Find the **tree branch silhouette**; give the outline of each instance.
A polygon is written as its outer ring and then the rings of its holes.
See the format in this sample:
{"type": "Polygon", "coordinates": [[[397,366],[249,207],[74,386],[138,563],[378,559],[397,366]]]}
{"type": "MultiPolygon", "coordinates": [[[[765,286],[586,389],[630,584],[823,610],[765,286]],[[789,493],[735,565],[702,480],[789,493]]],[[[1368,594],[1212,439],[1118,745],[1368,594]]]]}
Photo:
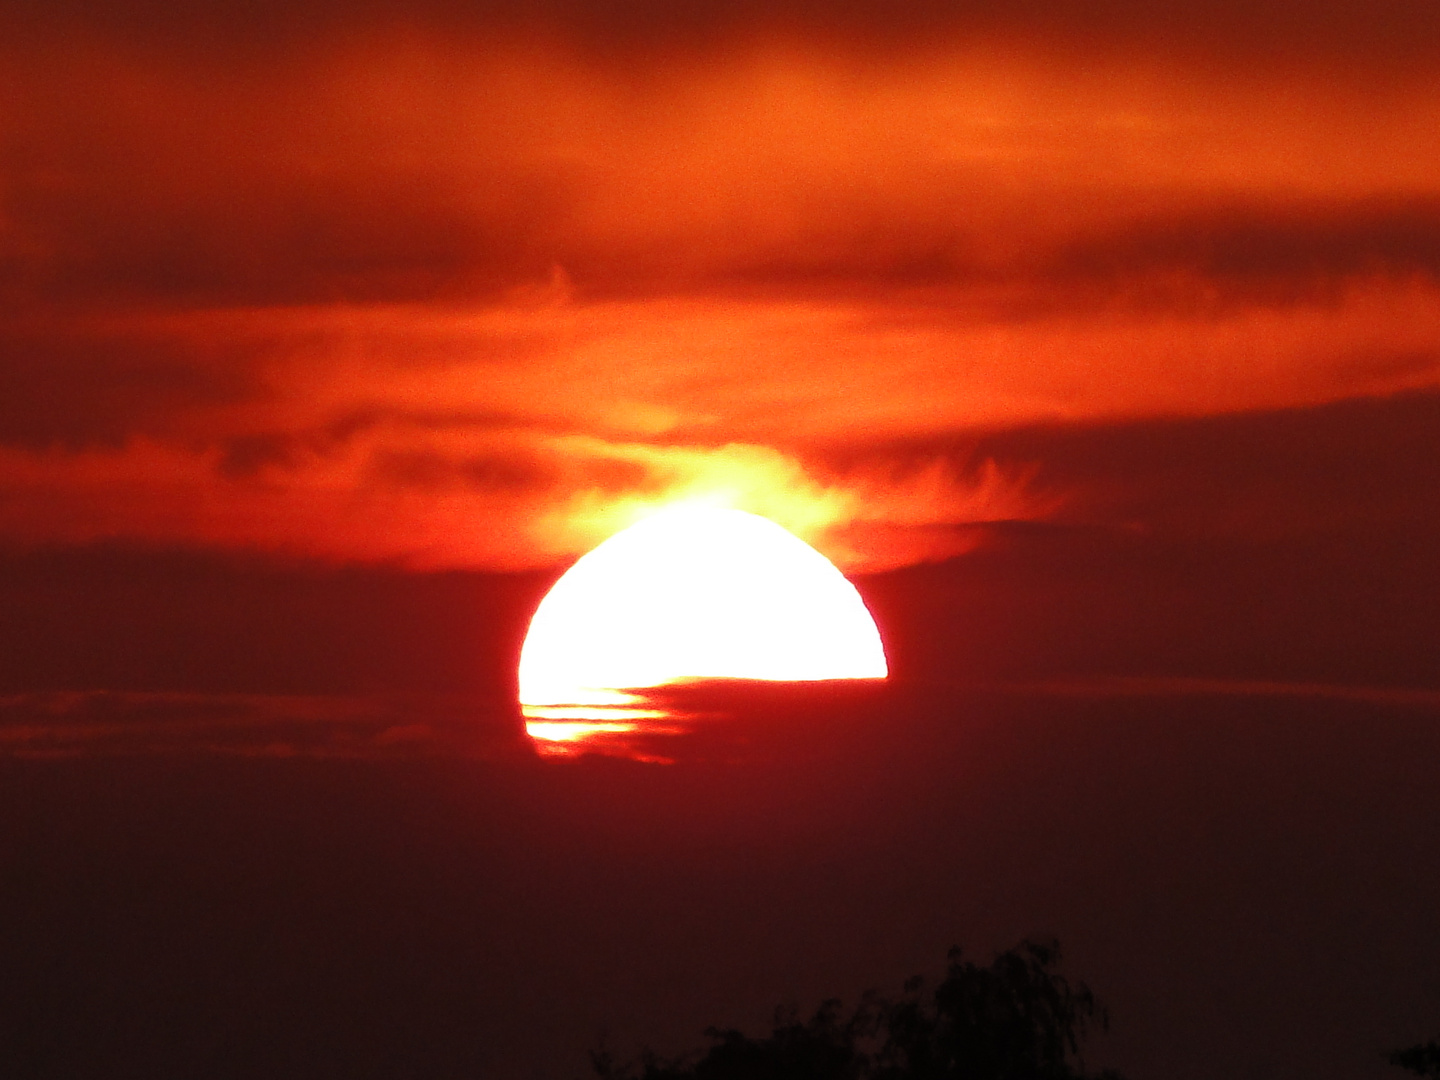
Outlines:
{"type": "Polygon", "coordinates": [[[1387,1056],[1390,1063],[1429,1080],[1440,1080],[1440,1039],[1431,1041],[1392,1052],[1387,1056]]]}
{"type": "Polygon", "coordinates": [[[590,1060],[598,1080],[1123,1080],[1116,1071],[1087,1072],[1080,1052],[1090,1032],[1108,1028],[1107,1014],[1085,983],[1072,984],[1056,971],[1061,951],[1054,941],[1026,940],[983,966],[964,959],[958,946],[949,952],[946,976],[931,989],[919,976],[908,981],[899,996],[889,999],[871,990],[848,1014],[838,999],[825,1000],[810,1019],[802,1021],[794,1008],[777,1010],[770,1034],[753,1038],[733,1029],[707,1029],[708,1048],[667,1060],[646,1049],[636,1062],[622,1063],[607,1051],[593,1052],[590,1060]]]}

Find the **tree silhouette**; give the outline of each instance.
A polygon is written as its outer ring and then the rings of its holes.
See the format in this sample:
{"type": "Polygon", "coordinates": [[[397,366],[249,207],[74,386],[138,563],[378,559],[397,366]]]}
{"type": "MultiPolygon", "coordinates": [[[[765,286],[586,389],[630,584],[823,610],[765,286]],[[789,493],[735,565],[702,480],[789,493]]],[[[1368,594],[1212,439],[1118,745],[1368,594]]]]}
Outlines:
{"type": "Polygon", "coordinates": [[[1417,1075],[1432,1080],[1440,1080],[1440,1040],[1431,1040],[1430,1042],[1413,1046],[1391,1053],[1388,1058],[1391,1063],[1417,1075]]]}
{"type": "Polygon", "coordinates": [[[958,947],[950,950],[945,978],[930,990],[919,976],[908,981],[899,997],[887,998],[870,991],[848,1015],[838,1000],[825,1001],[808,1021],[801,1021],[793,1008],[777,1010],[771,1034],[753,1039],[736,1030],[709,1028],[707,1049],[666,1061],[645,1050],[638,1062],[621,1064],[605,1050],[590,1055],[599,1080],[1122,1080],[1116,1072],[1087,1073],[1080,1053],[1091,1029],[1107,1027],[1107,1015],[1085,984],[1072,984],[1055,970],[1060,954],[1055,942],[1027,940],[983,967],[964,959],[958,947]]]}

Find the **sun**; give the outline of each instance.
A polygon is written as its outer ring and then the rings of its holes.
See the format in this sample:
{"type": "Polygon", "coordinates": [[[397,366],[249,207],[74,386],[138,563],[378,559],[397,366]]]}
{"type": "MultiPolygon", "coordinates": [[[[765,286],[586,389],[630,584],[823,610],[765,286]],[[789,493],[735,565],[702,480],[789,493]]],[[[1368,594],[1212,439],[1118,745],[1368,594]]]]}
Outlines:
{"type": "Polygon", "coordinates": [[[620,690],[658,686],[688,678],[739,678],[793,681],[884,678],[889,670],[877,627],[856,589],[827,558],[773,521],[739,510],[700,506],[681,506],[662,511],[609,538],[579,560],[558,581],[537,608],[523,646],[519,669],[519,692],[522,705],[617,703],[626,699],[620,690]]]}

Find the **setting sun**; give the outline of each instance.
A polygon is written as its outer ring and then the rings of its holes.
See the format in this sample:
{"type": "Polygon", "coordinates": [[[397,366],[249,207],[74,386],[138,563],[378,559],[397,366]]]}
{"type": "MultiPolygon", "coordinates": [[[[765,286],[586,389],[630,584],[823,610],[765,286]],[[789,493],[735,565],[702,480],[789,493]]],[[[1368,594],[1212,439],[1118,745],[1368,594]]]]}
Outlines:
{"type": "Polygon", "coordinates": [[[888,668],[877,628],[856,589],[827,558],[774,522],[739,510],[684,505],[663,511],[611,537],[577,561],[549,592],[533,616],[518,667],[520,698],[523,705],[619,703],[622,689],[657,686],[687,678],[741,678],[784,681],[884,678],[888,668]]]}

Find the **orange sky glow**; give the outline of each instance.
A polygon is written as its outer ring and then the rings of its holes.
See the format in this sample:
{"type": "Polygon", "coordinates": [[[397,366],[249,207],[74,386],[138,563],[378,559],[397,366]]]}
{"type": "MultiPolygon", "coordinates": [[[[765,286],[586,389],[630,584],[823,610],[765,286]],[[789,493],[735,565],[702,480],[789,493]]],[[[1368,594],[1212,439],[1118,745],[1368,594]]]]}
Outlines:
{"type": "Polygon", "coordinates": [[[204,21],[152,36],[103,17],[13,15],[0,76],[0,540],[24,545],[122,539],[435,567],[519,569],[570,559],[661,503],[699,497],[771,516],[853,570],[947,558],[972,544],[971,523],[1084,518],[1097,495],[1043,461],[987,451],[993,433],[1032,427],[1287,409],[1440,387],[1440,81],[1400,34],[1365,34],[1326,7],[1304,40],[1279,6],[1225,40],[1109,4],[1093,39],[1077,44],[1001,17],[952,26],[921,4],[887,37],[860,24],[821,34],[804,4],[775,21],[696,6],[696,25],[597,28],[582,5],[531,26],[502,6],[487,25],[450,12],[283,25],[271,47],[204,21]]]}

